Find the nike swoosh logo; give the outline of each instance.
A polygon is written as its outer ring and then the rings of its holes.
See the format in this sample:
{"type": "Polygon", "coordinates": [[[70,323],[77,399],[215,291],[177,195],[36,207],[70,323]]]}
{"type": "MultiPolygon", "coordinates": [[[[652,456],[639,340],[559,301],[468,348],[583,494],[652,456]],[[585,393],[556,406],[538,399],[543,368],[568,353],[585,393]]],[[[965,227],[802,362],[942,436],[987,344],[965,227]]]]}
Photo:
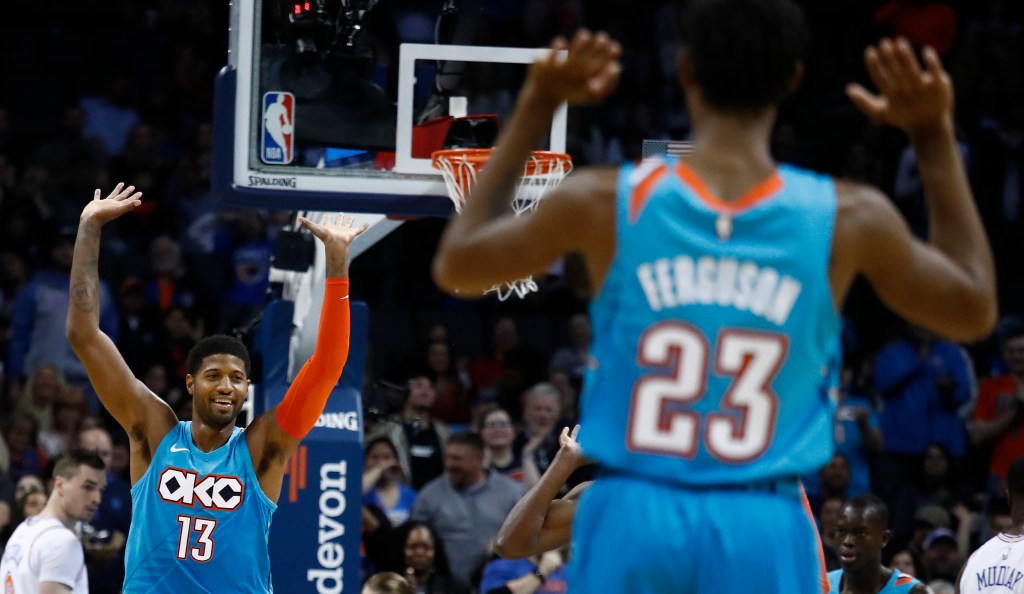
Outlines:
{"type": "Polygon", "coordinates": [[[175,444],[170,447],[170,450],[172,453],[189,451],[188,450],[188,448],[182,447],[178,448],[175,444]]]}
{"type": "Polygon", "coordinates": [[[349,299],[347,298],[350,297],[346,295],[346,296],[339,298],[339,300],[349,299]]]}

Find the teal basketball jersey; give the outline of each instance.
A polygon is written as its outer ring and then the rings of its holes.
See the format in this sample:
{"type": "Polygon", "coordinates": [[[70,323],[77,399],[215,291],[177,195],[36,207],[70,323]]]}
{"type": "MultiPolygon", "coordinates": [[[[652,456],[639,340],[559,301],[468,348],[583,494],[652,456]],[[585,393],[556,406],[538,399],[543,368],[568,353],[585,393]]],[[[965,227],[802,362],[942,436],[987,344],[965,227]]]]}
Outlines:
{"type": "Polygon", "coordinates": [[[208,454],[193,446],[190,422],[180,422],[161,442],[154,453],[151,465],[141,479],[132,487],[133,517],[126,548],[126,574],[123,592],[129,594],[194,592],[199,593],[239,592],[260,594],[272,592],[268,546],[271,517],[277,506],[263,492],[253,467],[242,429],[236,428],[226,444],[208,454]]]}
{"type": "MultiPolygon", "coordinates": [[[[903,574],[897,569],[893,569],[892,574],[890,578],[877,594],[909,594],[916,584],[921,584],[919,580],[907,574],[903,574]]],[[[828,579],[830,588],[829,592],[836,594],[840,594],[844,570],[838,569],[828,573],[828,579]]]]}
{"type": "Polygon", "coordinates": [[[615,254],[603,286],[591,306],[593,328],[592,359],[582,395],[581,446],[608,471],[691,485],[725,485],[799,475],[821,466],[832,456],[832,391],[838,381],[840,321],[831,292],[829,267],[836,212],[836,190],[831,178],[782,165],[773,176],[736,201],[724,202],[711,195],[692,170],[680,161],[653,160],[623,166],[618,177],[615,254]]]}

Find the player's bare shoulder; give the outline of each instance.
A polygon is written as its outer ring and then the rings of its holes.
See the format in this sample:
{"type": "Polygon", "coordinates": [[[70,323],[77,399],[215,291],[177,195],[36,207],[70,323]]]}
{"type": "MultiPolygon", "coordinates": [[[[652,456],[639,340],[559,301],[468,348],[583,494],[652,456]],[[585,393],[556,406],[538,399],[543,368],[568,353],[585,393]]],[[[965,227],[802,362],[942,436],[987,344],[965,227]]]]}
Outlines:
{"type": "Polygon", "coordinates": [[[560,202],[571,207],[584,217],[607,217],[609,221],[614,222],[617,185],[619,170],[617,166],[601,166],[581,169],[571,174],[542,202],[540,206],[553,202],[560,202]]]}
{"type": "Polygon", "coordinates": [[[899,216],[888,197],[880,190],[870,185],[846,179],[836,179],[835,183],[837,198],[837,218],[836,227],[837,241],[839,232],[845,234],[854,232],[858,234],[869,231],[879,225],[879,216],[899,216]]]}
{"type": "Polygon", "coordinates": [[[588,270],[591,291],[595,291],[602,285],[616,250],[615,239],[617,188],[619,170],[617,166],[603,166],[584,168],[570,175],[541,202],[537,213],[552,217],[551,226],[560,228],[563,233],[561,249],[578,252],[583,256],[588,270]]]}
{"type": "Polygon", "coordinates": [[[917,583],[911,588],[910,593],[913,594],[933,594],[933,592],[926,584],[922,583],[917,583]]]}
{"type": "Polygon", "coordinates": [[[834,294],[838,300],[843,297],[858,274],[864,272],[864,266],[881,250],[892,243],[893,230],[903,231],[906,227],[899,213],[886,195],[878,189],[867,184],[843,179],[835,179],[837,207],[832,253],[831,276],[834,294]]]}

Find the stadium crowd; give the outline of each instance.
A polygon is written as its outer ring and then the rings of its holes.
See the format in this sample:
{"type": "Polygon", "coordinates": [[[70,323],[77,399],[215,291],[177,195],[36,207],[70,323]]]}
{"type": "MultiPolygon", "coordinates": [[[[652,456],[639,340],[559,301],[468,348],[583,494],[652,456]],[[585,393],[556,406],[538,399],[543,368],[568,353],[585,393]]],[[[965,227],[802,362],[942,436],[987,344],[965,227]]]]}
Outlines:
{"type": "MultiPolygon", "coordinates": [[[[139,378],[187,419],[192,406],[183,388],[185,354],[203,333],[245,330],[272,293],[267,274],[275,237],[294,213],[224,209],[210,190],[213,80],[227,56],[227,7],[197,0],[83,1],[72,3],[16,3],[0,23],[0,57],[5,75],[0,92],[0,353],[2,357],[0,468],[0,548],[18,522],[42,508],[52,458],[73,445],[97,450],[112,474],[103,505],[84,536],[93,592],[118,592],[130,509],[126,437],[102,410],[64,336],[71,254],[79,210],[94,190],[125,180],[146,193],[146,203],[106,232],[102,324],[139,378]]],[[[814,36],[805,83],[783,110],[774,140],[777,159],[875,184],[889,194],[919,234],[928,231],[921,186],[906,138],[863,121],[841,92],[847,80],[864,80],[860,50],[881,34],[899,34],[937,48],[956,79],[960,143],[997,262],[1002,322],[989,341],[956,345],[899,322],[865,291],[855,291],[845,312],[844,363],[835,424],[836,456],[818,473],[804,478],[831,568],[835,566],[835,525],[843,500],[872,491],[889,505],[894,537],[884,560],[924,580],[952,582],[969,554],[1009,520],[1002,482],[1012,460],[1024,455],[1024,320],[1024,275],[1018,260],[1024,242],[1024,8],[1010,0],[975,2],[932,0],[803,2],[814,36]]],[[[542,281],[542,291],[520,302],[460,302],[441,295],[429,279],[430,262],[443,222],[413,220],[352,264],[352,296],[370,303],[372,318],[365,391],[364,572],[391,570],[411,578],[421,592],[496,591],[539,570],[539,591],[564,592],[563,553],[517,562],[492,559],[494,537],[507,512],[553,460],[562,426],[574,426],[591,333],[578,265],[570,261],[542,281]],[[465,504],[481,518],[466,525],[465,504]]],[[[583,25],[607,30],[625,45],[621,88],[605,105],[573,114],[568,149],[581,165],[639,158],[643,138],[686,138],[689,124],[675,80],[674,2],[636,3],[627,10],[618,3],[485,1],[477,43],[534,47],[583,25]]],[[[415,39],[437,10],[406,0],[380,3],[376,20],[395,23],[395,40],[415,39]]],[[[582,471],[566,488],[587,478],[582,471]]]]}

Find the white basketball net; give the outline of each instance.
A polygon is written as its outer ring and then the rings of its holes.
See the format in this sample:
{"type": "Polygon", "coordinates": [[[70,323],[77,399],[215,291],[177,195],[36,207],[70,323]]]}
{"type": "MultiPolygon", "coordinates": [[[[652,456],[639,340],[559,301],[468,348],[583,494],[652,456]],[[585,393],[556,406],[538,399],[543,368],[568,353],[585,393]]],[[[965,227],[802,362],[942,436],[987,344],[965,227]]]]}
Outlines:
{"type": "MultiPolygon", "coordinates": [[[[532,155],[524,168],[524,174],[520,179],[511,207],[517,217],[533,211],[547,192],[559,184],[572,169],[571,161],[564,159],[532,155]]],[[[477,176],[477,169],[472,162],[464,157],[440,158],[437,163],[445,182],[456,212],[460,213],[477,176]]],[[[496,293],[499,301],[505,301],[514,294],[520,298],[538,290],[538,286],[531,276],[495,285],[489,288],[486,293],[496,293]]]]}

